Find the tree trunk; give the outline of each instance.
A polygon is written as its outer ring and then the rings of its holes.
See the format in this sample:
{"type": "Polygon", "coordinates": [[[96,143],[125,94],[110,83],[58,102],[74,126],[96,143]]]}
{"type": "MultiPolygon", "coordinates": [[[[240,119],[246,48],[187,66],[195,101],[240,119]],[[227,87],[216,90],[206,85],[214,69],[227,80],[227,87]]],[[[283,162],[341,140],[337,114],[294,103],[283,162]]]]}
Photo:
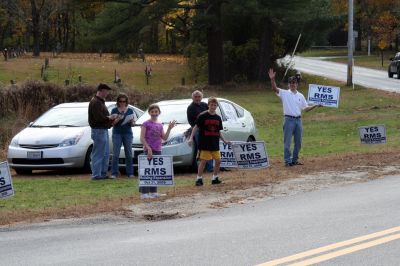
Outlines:
{"type": "Polygon", "coordinates": [[[208,60],[208,81],[209,85],[222,85],[224,82],[224,63],[223,40],[223,35],[221,19],[221,1],[215,0],[217,1],[212,1],[210,8],[209,6],[208,14],[214,16],[215,18],[214,24],[207,28],[207,38],[208,60]]]}
{"type": "Polygon", "coordinates": [[[266,81],[267,79],[267,70],[272,67],[273,67],[272,63],[271,56],[273,53],[272,49],[273,49],[272,45],[273,41],[273,29],[271,20],[269,18],[265,18],[264,20],[263,18],[261,25],[263,25],[263,29],[260,40],[259,45],[259,58],[257,66],[257,72],[258,70],[257,76],[257,80],[262,81],[266,81]]]}
{"type": "Polygon", "coordinates": [[[33,46],[33,56],[40,56],[40,14],[37,8],[35,0],[30,0],[31,4],[32,20],[32,26],[33,46]]]}

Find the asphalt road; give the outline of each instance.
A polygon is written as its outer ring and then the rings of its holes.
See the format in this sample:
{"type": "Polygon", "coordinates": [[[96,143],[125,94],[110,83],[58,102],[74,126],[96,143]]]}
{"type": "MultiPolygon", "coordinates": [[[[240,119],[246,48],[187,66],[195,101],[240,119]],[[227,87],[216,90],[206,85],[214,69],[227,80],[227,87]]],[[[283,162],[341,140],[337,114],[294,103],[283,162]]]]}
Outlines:
{"type": "MultiPolygon", "coordinates": [[[[323,60],[316,58],[308,58],[295,56],[293,62],[294,63],[293,67],[302,72],[316,75],[346,82],[347,80],[347,65],[323,60]]],[[[388,74],[387,71],[374,70],[367,68],[355,66],[353,74],[353,83],[359,85],[369,88],[373,88],[395,92],[400,92],[400,81],[396,75],[392,78],[388,78],[388,74]]],[[[288,60],[287,56],[284,60],[288,60]]]]}
{"type": "Polygon", "coordinates": [[[0,265],[237,265],[254,265],[308,251],[299,255],[299,259],[295,261],[285,260],[285,265],[311,258],[321,259],[321,255],[332,257],[319,265],[400,265],[400,233],[400,176],[390,176],[378,180],[266,200],[252,204],[238,205],[231,208],[214,210],[209,213],[181,219],[153,222],[106,221],[93,223],[85,221],[69,223],[44,224],[0,229],[0,265]],[[346,244],[340,243],[335,247],[315,254],[309,250],[340,242],[349,240],[346,244]],[[382,233],[360,240],[354,238],[376,233],[382,233]],[[390,232],[380,232],[391,228],[390,232]]]}

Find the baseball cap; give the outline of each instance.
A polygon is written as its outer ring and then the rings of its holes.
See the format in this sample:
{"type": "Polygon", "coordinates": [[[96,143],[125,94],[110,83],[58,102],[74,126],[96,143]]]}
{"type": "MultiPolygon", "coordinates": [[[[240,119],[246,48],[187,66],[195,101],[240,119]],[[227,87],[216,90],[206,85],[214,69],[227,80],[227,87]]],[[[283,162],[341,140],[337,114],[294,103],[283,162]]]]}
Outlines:
{"type": "Polygon", "coordinates": [[[97,91],[106,90],[112,90],[108,85],[101,83],[100,83],[97,88],[97,91]]]}

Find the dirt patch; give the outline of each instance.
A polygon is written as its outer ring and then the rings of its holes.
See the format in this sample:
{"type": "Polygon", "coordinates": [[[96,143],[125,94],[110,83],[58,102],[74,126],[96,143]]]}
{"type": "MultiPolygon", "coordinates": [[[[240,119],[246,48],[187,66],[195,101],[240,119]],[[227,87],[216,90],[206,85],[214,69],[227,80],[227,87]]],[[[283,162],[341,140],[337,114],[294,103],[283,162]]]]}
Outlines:
{"type": "MultiPolygon", "coordinates": [[[[13,217],[9,215],[7,224],[18,222],[46,222],[56,219],[72,218],[80,223],[84,221],[89,222],[119,221],[128,222],[153,221],[181,218],[190,216],[216,209],[229,207],[236,204],[246,204],[268,199],[302,193],[330,187],[341,186],[349,184],[363,182],[389,175],[400,174],[400,154],[394,150],[377,153],[322,156],[317,158],[305,158],[303,166],[285,167],[280,160],[272,160],[270,167],[262,170],[248,171],[233,170],[228,172],[222,172],[220,176],[224,183],[217,186],[209,185],[211,173],[205,176],[205,186],[201,187],[189,186],[181,187],[168,191],[166,196],[155,200],[141,200],[137,197],[131,197],[108,202],[97,206],[76,206],[70,209],[54,210],[41,213],[24,213],[23,217],[13,217]]],[[[194,184],[195,174],[181,176],[179,177],[192,179],[194,184]]]]}

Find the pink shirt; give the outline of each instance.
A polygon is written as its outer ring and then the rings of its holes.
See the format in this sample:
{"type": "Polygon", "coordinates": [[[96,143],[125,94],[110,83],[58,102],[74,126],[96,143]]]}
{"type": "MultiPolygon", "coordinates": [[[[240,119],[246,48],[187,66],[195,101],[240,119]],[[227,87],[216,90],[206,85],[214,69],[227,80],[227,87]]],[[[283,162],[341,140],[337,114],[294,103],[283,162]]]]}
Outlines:
{"type": "Polygon", "coordinates": [[[142,127],[146,128],[146,130],[145,139],[149,146],[151,147],[152,151],[161,151],[162,137],[163,126],[161,123],[150,121],[152,120],[148,120],[142,124],[142,127]]]}

